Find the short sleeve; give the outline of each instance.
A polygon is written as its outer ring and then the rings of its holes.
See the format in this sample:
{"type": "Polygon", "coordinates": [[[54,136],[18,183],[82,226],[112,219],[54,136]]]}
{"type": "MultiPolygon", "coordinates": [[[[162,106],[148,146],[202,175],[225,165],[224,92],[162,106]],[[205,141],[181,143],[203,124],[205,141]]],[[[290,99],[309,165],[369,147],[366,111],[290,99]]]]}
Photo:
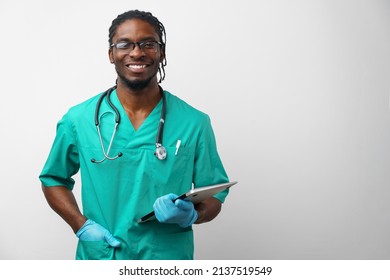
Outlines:
{"type": "MultiPolygon", "coordinates": [[[[215,184],[224,183],[230,181],[226,173],[219,155],[217,149],[216,141],[214,133],[211,124],[210,118],[206,115],[199,137],[196,149],[195,156],[195,161],[194,176],[193,180],[195,187],[198,187],[215,184]]],[[[225,199],[228,194],[228,189],[222,192],[215,195],[214,197],[221,201],[223,203],[225,199]]]]}
{"type": "Polygon", "coordinates": [[[43,186],[47,187],[56,186],[64,186],[71,190],[73,189],[75,181],[72,176],[78,172],[80,166],[79,157],[74,130],[67,114],[57,124],[56,136],[45,164],[39,178],[43,186]]]}

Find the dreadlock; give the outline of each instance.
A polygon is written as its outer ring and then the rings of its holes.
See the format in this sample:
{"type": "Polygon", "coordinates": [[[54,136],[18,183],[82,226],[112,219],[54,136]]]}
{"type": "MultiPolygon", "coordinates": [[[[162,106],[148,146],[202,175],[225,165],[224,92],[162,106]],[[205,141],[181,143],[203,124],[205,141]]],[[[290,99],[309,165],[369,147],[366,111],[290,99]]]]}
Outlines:
{"type": "Polygon", "coordinates": [[[117,16],[117,18],[112,21],[112,25],[109,29],[109,45],[111,46],[114,35],[115,36],[118,26],[124,22],[128,20],[135,19],[139,19],[144,21],[152,25],[157,33],[162,44],[163,54],[164,52],[164,58],[162,62],[160,62],[158,70],[160,78],[159,83],[163,81],[165,77],[165,71],[164,67],[167,63],[165,52],[166,44],[166,37],[165,28],[163,24],[154,16],[150,12],[146,12],[137,10],[131,10],[117,16]]]}

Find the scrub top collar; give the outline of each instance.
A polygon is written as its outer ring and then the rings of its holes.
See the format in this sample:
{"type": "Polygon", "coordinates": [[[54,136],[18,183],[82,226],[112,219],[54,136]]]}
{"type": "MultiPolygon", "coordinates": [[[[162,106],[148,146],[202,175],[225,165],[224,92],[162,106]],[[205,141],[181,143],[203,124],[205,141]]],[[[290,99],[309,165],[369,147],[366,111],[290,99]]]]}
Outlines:
{"type": "MultiPolygon", "coordinates": [[[[150,123],[153,128],[154,126],[157,128],[153,131],[157,131],[158,126],[162,108],[162,97],[157,104],[146,118],[139,128],[135,130],[133,125],[128,117],[122,104],[119,100],[116,88],[110,95],[111,101],[116,108],[119,112],[121,119],[120,123],[118,127],[118,132],[130,133],[131,134],[136,134],[143,129],[144,126],[148,126],[150,123]]],[[[106,99],[106,97],[103,103],[102,102],[102,107],[99,113],[99,119],[104,114],[108,112],[113,112],[106,99]]],[[[167,91],[164,91],[164,94],[167,95],[167,91]]]]}

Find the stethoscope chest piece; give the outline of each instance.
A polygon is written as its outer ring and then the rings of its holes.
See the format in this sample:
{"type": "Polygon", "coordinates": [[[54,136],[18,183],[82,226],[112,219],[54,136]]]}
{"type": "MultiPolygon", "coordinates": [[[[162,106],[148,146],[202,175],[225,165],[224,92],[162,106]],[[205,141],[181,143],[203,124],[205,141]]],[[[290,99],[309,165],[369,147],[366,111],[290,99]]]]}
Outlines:
{"type": "Polygon", "coordinates": [[[158,143],[156,145],[156,150],[154,154],[159,160],[164,160],[166,158],[167,154],[165,147],[158,143]]]}

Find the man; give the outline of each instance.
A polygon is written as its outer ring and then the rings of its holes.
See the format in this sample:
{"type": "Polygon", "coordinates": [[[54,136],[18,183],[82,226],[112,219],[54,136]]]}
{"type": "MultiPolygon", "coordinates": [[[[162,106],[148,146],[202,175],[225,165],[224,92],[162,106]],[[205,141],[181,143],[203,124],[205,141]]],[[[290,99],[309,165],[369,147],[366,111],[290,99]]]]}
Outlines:
{"type": "Polygon", "coordinates": [[[40,176],[43,192],[49,204],[71,227],[79,240],[75,259],[193,259],[194,247],[192,225],[210,221],[218,215],[228,191],[224,191],[195,205],[191,201],[181,200],[172,201],[179,195],[189,190],[192,186],[196,187],[226,182],[228,179],[217,152],[215,140],[209,117],[160,87],[159,83],[164,79],[166,62],[165,45],[165,28],[151,13],[134,10],[119,15],[113,22],[109,30],[109,58],[117,73],[117,85],[101,98],[100,94],[70,109],[57,125],[57,134],[48,158],[40,176]],[[79,208],[72,191],[74,186],[72,176],[81,170],[83,213],[79,208]],[[138,224],[138,219],[153,209],[158,220],[138,224]]]}

